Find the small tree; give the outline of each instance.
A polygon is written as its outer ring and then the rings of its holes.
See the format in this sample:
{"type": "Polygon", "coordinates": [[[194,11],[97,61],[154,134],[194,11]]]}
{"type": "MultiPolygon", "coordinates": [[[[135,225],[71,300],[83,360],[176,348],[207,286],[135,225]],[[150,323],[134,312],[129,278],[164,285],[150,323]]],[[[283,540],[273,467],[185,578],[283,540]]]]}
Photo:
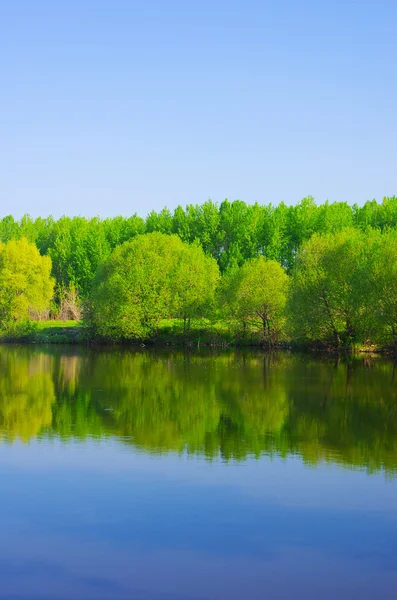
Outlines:
{"type": "Polygon", "coordinates": [[[4,244],[0,244],[0,322],[3,329],[8,330],[14,323],[29,319],[29,311],[42,311],[48,308],[53,294],[54,282],[50,276],[51,270],[51,259],[46,256],[41,256],[35,245],[23,238],[19,240],[12,240],[4,244]]]}
{"type": "Polygon", "coordinates": [[[59,287],[58,291],[59,307],[59,312],[57,316],[60,320],[80,320],[82,316],[81,303],[78,291],[72,282],[68,287],[59,287]]]}
{"type": "Polygon", "coordinates": [[[282,266],[276,261],[267,259],[262,256],[247,262],[241,267],[226,274],[222,288],[222,296],[226,312],[245,327],[248,325],[261,330],[265,342],[270,345],[275,344],[280,338],[285,323],[284,310],[286,304],[289,279],[282,266]]]}
{"type": "Polygon", "coordinates": [[[213,304],[215,293],[219,280],[219,268],[214,258],[205,255],[200,245],[190,245],[184,244],[184,248],[180,255],[175,275],[175,282],[173,286],[174,294],[173,302],[174,306],[175,314],[183,319],[184,323],[184,333],[190,330],[190,321],[192,317],[200,315],[213,304]]]}

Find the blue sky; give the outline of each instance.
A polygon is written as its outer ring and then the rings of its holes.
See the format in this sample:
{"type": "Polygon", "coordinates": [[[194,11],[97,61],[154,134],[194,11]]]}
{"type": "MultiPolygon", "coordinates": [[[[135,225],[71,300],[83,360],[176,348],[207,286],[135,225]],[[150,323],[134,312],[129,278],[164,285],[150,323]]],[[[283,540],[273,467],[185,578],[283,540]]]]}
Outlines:
{"type": "Polygon", "coordinates": [[[0,2],[0,215],[86,215],[147,214],[150,210],[222,199],[294,204],[306,195],[313,195],[318,202],[344,200],[352,203],[397,194],[397,2],[393,0],[202,0],[198,2],[175,0],[56,0],[15,0],[0,2]]]}

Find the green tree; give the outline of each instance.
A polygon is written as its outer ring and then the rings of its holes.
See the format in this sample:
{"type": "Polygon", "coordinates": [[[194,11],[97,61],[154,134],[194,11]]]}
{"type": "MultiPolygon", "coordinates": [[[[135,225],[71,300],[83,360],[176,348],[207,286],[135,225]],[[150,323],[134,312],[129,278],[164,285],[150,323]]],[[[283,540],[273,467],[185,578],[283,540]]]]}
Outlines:
{"type": "Polygon", "coordinates": [[[287,269],[291,266],[292,262],[290,255],[290,238],[291,236],[289,228],[290,223],[289,208],[282,202],[275,208],[271,205],[263,207],[264,213],[262,231],[260,243],[263,254],[269,259],[276,260],[282,264],[287,269]]]}
{"type": "Polygon", "coordinates": [[[288,228],[289,232],[288,241],[288,255],[286,258],[288,267],[292,267],[298,250],[303,242],[311,237],[318,229],[318,224],[319,210],[316,205],[313,197],[308,197],[302,199],[297,205],[288,207],[288,228]]]}
{"type": "Polygon", "coordinates": [[[352,208],[345,202],[340,202],[330,203],[327,201],[318,207],[318,215],[316,232],[324,234],[329,233],[335,233],[354,226],[354,216],[352,208]]]}
{"type": "Polygon", "coordinates": [[[263,228],[263,209],[257,204],[250,206],[242,201],[238,200],[231,203],[226,199],[221,205],[219,211],[220,219],[219,234],[220,246],[218,258],[221,269],[223,271],[234,266],[241,266],[245,261],[258,256],[261,242],[261,232],[263,228]]]}
{"type": "Polygon", "coordinates": [[[42,257],[34,244],[30,243],[23,237],[21,240],[11,240],[5,244],[0,244],[0,317],[1,325],[4,329],[8,329],[16,322],[29,319],[29,311],[42,311],[48,308],[53,294],[54,282],[50,276],[51,270],[51,261],[49,257],[42,257]]]}
{"type": "Polygon", "coordinates": [[[9,241],[13,239],[19,239],[19,225],[17,221],[10,215],[4,217],[0,222],[0,241],[4,243],[9,241]]]}
{"type": "Polygon", "coordinates": [[[381,228],[383,224],[383,214],[382,206],[375,200],[368,201],[360,208],[356,203],[353,207],[354,217],[354,221],[355,227],[365,231],[369,228],[381,228]]]}
{"type": "Polygon", "coordinates": [[[146,338],[152,336],[155,332],[160,320],[172,314],[174,305],[174,295],[178,262],[185,245],[179,238],[156,232],[135,237],[131,242],[127,242],[116,248],[109,259],[99,269],[93,285],[93,291],[86,318],[90,321],[95,331],[101,336],[113,339],[132,338],[146,338]]]}
{"type": "Polygon", "coordinates": [[[220,278],[218,266],[214,258],[205,255],[201,247],[196,244],[190,245],[184,244],[183,250],[180,254],[176,271],[175,276],[174,298],[173,303],[175,307],[175,315],[184,319],[184,333],[190,329],[190,318],[200,315],[204,309],[208,310],[214,302],[216,289],[220,278]]]}
{"type": "Polygon", "coordinates": [[[270,345],[275,343],[279,340],[283,330],[285,321],[284,312],[287,296],[289,279],[282,266],[276,261],[270,260],[263,257],[259,257],[246,262],[242,267],[233,270],[225,276],[225,282],[222,290],[222,294],[226,310],[234,318],[245,327],[249,325],[261,330],[264,341],[270,345]]]}
{"type": "Polygon", "coordinates": [[[365,293],[368,252],[371,244],[368,237],[356,230],[348,229],[335,235],[329,234],[323,236],[316,234],[308,241],[303,244],[298,255],[292,278],[288,308],[292,333],[295,338],[307,342],[319,342],[336,346],[351,346],[364,339],[368,326],[370,313],[365,293]]]}
{"type": "Polygon", "coordinates": [[[175,210],[173,218],[173,232],[179,235],[183,241],[192,242],[197,241],[200,243],[205,253],[212,256],[218,260],[220,243],[219,235],[220,227],[220,217],[218,205],[210,200],[200,205],[188,205],[182,215],[183,210],[180,206],[175,210]]]}
{"type": "Polygon", "coordinates": [[[135,214],[129,218],[119,217],[110,218],[106,219],[102,222],[106,239],[112,249],[121,244],[132,239],[137,235],[145,233],[145,223],[143,219],[135,214]]]}
{"type": "Polygon", "coordinates": [[[145,224],[145,228],[147,233],[158,232],[165,234],[171,234],[173,227],[173,221],[172,216],[168,208],[164,208],[161,212],[157,213],[153,211],[147,216],[145,224]]]}
{"type": "Polygon", "coordinates": [[[48,251],[53,263],[53,273],[56,279],[58,296],[62,295],[64,288],[68,289],[72,286],[79,293],[82,298],[86,298],[89,294],[92,281],[98,267],[110,254],[110,246],[105,233],[103,222],[96,218],[90,220],[80,217],[71,218],[63,217],[55,223],[51,233],[51,240],[48,251]]]}
{"type": "Polygon", "coordinates": [[[372,233],[371,251],[368,256],[365,293],[371,314],[371,339],[380,344],[397,347],[397,232],[392,229],[381,234],[372,233]]]}

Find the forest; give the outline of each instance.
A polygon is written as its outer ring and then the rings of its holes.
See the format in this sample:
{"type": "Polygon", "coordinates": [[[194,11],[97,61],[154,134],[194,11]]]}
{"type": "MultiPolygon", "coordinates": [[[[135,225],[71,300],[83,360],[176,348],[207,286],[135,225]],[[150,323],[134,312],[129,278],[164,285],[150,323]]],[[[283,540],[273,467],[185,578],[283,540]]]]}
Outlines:
{"type": "Polygon", "coordinates": [[[102,341],[182,341],[186,343],[262,344],[269,347],[289,343],[329,348],[397,348],[397,197],[384,198],[382,202],[370,201],[361,206],[341,202],[318,204],[309,196],[294,206],[249,204],[240,201],[216,203],[209,200],[203,204],[149,213],[145,220],[139,216],[107,218],[63,217],[55,221],[52,217],[31,219],[27,214],[19,221],[8,215],[0,221],[0,328],[6,336],[26,335],[39,321],[72,320],[83,323],[84,339],[102,341]]]}

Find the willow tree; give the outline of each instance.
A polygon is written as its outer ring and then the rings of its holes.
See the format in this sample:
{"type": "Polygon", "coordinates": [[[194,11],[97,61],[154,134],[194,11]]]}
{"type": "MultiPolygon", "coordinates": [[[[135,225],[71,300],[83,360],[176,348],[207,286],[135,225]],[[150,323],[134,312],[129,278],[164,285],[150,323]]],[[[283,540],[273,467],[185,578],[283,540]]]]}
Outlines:
{"type": "Polygon", "coordinates": [[[155,232],[138,236],[131,241],[126,242],[115,249],[108,260],[99,268],[94,281],[90,301],[86,309],[85,317],[99,336],[112,339],[145,338],[153,334],[161,319],[166,316],[172,303],[172,284],[175,280],[175,275],[178,258],[184,243],[176,236],[170,236],[155,232]]]}
{"type": "Polygon", "coordinates": [[[371,310],[371,337],[376,343],[397,348],[397,231],[389,230],[383,233],[372,232],[372,242],[367,264],[367,284],[366,297],[371,310]]]}
{"type": "Polygon", "coordinates": [[[187,245],[177,236],[154,232],[138,236],[116,248],[111,256],[98,271],[93,286],[93,290],[86,317],[98,335],[112,339],[146,339],[154,335],[162,319],[178,316],[182,316],[185,322],[212,299],[218,278],[218,268],[214,260],[206,257],[200,247],[187,245]]]}
{"type": "Polygon", "coordinates": [[[357,230],[347,229],[334,235],[330,234],[323,236],[316,234],[308,241],[303,244],[298,254],[292,278],[288,308],[292,333],[295,338],[307,342],[319,342],[336,347],[351,346],[364,340],[369,327],[371,311],[368,304],[367,289],[367,263],[372,240],[357,230]]]}
{"type": "Polygon", "coordinates": [[[267,259],[262,256],[247,262],[241,267],[226,274],[222,288],[222,302],[225,312],[240,323],[245,330],[247,326],[260,330],[264,341],[270,345],[278,342],[283,331],[285,320],[284,313],[287,297],[289,279],[283,267],[276,261],[267,259]]]}
{"type": "Polygon", "coordinates": [[[0,244],[0,318],[1,328],[8,331],[14,324],[28,319],[31,311],[41,312],[48,308],[53,294],[54,283],[50,275],[51,271],[51,261],[49,257],[41,256],[35,245],[23,238],[19,240],[11,240],[4,244],[0,244]]]}

